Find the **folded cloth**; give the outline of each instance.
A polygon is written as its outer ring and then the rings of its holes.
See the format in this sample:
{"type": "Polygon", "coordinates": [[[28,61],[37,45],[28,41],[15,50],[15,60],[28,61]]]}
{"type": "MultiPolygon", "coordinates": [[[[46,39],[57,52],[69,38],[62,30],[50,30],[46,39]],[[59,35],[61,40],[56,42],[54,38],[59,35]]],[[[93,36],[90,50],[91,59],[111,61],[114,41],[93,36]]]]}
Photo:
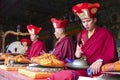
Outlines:
{"type": "Polygon", "coordinates": [[[98,79],[94,77],[94,78],[89,77],[79,76],[78,80],[98,80],[98,79]]]}
{"type": "Polygon", "coordinates": [[[54,73],[55,74],[52,74],[48,80],[78,80],[73,77],[75,77],[73,72],[71,71],[73,70],[62,70],[62,71],[54,73]]]}
{"type": "Polygon", "coordinates": [[[109,63],[105,64],[102,66],[102,70],[103,72],[114,71],[120,71],[120,60],[118,61],[117,61],[113,63],[109,63]]]}

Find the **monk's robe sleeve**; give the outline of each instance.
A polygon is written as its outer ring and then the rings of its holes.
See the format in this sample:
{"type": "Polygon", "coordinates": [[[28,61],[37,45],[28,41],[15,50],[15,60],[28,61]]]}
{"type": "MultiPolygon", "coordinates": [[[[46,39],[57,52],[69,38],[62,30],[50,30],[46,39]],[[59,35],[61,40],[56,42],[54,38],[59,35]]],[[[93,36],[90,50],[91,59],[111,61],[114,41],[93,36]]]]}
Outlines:
{"type": "Polygon", "coordinates": [[[117,53],[115,41],[113,36],[112,33],[107,30],[103,28],[98,28],[95,32],[90,39],[88,39],[84,45],[83,44],[82,49],[84,53],[83,53],[87,58],[89,64],[91,64],[95,61],[99,59],[102,59],[104,64],[107,63],[113,62],[117,60],[118,60],[118,55],[117,53]]]}

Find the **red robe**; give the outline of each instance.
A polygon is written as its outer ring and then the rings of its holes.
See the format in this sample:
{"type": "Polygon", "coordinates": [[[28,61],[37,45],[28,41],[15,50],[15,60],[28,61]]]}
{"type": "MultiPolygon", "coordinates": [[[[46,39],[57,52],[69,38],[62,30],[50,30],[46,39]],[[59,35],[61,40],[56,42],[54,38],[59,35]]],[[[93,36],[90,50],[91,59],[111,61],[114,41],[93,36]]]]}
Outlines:
{"type": "Polygon", "coordinates": [[[73,59],[74,59],[75,54],[74,56],[75,50],[75,46],[73,41],[70,37],[66,36],[62,39],[61,40],[59,43],[55,44],[54,50],[53,53],[59,60],[65,60],[66,58],[73,59]]]}
{"type": "Polygon", "coordinates": [[[32,57],[40,56],[40,54],[42,51],[46,51],[46,49],[45,45],[42,41],[38,40],[33,43],[32,44],[26,54],[28,55],[26,56],[30,59],[32,57]]]}
{"type": "MultiPolygon", "coordinates": [[[[115,42],[114,37],[110,31],[102,27],[97,27],[94,32],[92,36],[88,39],[87,32],[87,30],[82,30],[80,34],[78,34],[77,41],[78,41],[78,45],[82,44],[81,38],[83,40],[84,44],[82,47],[83,54],[81,55],[85,55],[87,59],[88,64],[90,65],[94,62],[99,59],[103,59],[103,64],[114,62],[118,60],[118,56],[115,42]]],[[[86,70],[78,70],[80,71],[76,71],[78,75],[87,76],[87,74],[86,70]]],[[[100,71],[99,74],[96,75],[100,75],[100,71]]]]}
{"type": "MultiPolygon", "coordinates": [[[[88,39],[87,32],[86,30],[82,30],[78,35],[77,42],[78,40],[78,45],[79,45],[83,42],[84,42],[84,45],[82,47],[83,54],[81,55],[85,55],[87,57],[87,61],[90,66],[94,61],[95,61],[99,59],[103,59],[103,64],[110,63],[118,60],[118,56],[115,43],[114,38],[111,32],[110,32],[104,28],[100,27],[97,27],[95,31],[92,36],[88,39]],[[82,38],[83,41],[81,41],[82,38]]],[[[51,74],[50,80],[62,80],[60,79],[65,80],[78,80],[78,76],[88,76],[87,71],[86,69],[83,69],[79,70],[64,70],[56,73],[52,75],[51,74]],[[62,77],[62,76],[66,76],[66,77],[62,77]],[[66,75],[67,73],[67,76],[66,75]]],[[[97,74],[96,74],[92,76],[97,76],[101,74],[100,72],[97,74]]]]}

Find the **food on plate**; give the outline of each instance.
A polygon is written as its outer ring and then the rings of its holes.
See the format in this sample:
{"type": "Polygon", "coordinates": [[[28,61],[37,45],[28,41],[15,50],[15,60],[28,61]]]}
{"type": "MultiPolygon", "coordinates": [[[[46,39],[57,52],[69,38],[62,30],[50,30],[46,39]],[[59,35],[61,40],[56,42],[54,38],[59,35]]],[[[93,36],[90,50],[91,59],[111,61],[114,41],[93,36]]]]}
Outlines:
{"type": "Polygon", "coordinates": [[[15,56],[13,60],[14,60],[14,62],[26,63],[30,63],[30,60],[26,57],[22,55],[19,55],[15,56]]]}
{"type": "Polygon", "coordinates": [[[10,61],[16,62],[19,63],[30,63],[30,60],[26,58],[26,57],[22,55],[18,55],[14,56],[9,54],[10,55],[6,55],[5,58],[4,64],[7,65],[11,62],[10,61]]]}
{"type": "Polygon", "coordinates": [[[102,70],[103,72],[112,71],[120,71],[120,60],[117,61],[112,63],[103,64],[105,65],[102,66],[102,70]]]}
{"type": "Polygon", "coordinates": [[[5,53],[1,53],[0,56],[0,60],[5,60],[6,53],[5,55],[5,53]]]}
{"type": "Polygon", "coordinates": [[[50,53],[46,53],[42,54],[42,55],[37,57],[33,57],[31,58],[31,62],[39,64],[44,66],[48,66],[59,67],[64,67],[64,62],[61,61],[57,59],[57,57],[50,53]]]}
{"type": "Polygon", "coordinates": [[[6,54],[5,56],[4,65],[6,65],[10,63],[10,61],[13,57],[14,56],[10,54],[6,54]]]}

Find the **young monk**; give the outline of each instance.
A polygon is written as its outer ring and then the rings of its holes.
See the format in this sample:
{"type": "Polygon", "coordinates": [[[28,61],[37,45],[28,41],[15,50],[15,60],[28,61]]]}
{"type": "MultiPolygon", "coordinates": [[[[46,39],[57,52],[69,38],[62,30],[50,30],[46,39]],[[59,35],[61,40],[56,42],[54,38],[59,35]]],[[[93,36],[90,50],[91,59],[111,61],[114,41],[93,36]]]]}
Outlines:
{"type": "MultiPolygon", "coordinates": [[[[87,61],[90,66],[90,68],[92,71],[93,76],[96,75],[100,75],[101,73],[101,69],[102,65],[107,63],[114,62],[117,60],[118,60],[118,56],[115,42],[113,34],[108,30],[106,28],[102,27],[96,25],[97,19],[95,16],[97,12],[100,7],[100,4],[98,3],[93,3],[95,4],[89,3],[81,3],[79,4],[78,4],[72,7],[72,9],[75,15],[77,15],[80,19],[84,27],[84,29],[78,34],[77,41],[77,46],[75,54],[76,57],[79,58],[80,58],[82,54],[83,55],[86,57],[87,61]]],[[[81,75],[88,76],[86,70],[81,71],[83,72],[79,71],[78,70],[78,75],[81,75]]]]}
{"type": "Polygon", "coordinates": [[[24,47],[24,52],[26,53],[28,51],[31,44],[32,43],[31,40],[30,40],[26,38],[22,38],[20,41],[22,46],[24,47]]]}
{"type": "Polygon", "coordinates": [[[54,49],[52,53],[60,60],[65,60],[67,58],[72,59],[76,58],[74,57],[75,55],[74,56],[75,46],[73,40],[66,34],[65,29],[66,28],[69,21],[67,20],[59,20],[55,18],[51,18],[51,21],[53,25],[55,31],[54,34],[57,40],[55,43],[54,49]]]}
{"type": "Polygon", "coordinates": [[[28,58],[31,59],[32,57],[36,57],[42,55],[40,54],[42,51],[46,51],[46,47],[44,43],[40,40],[38,38],[40,37],[38,36],[39,32],[43,29],[40,27],[39,28],[35,26],[30,24],[31,25],[27,25],[27,28],[30,35],[30,40],[31,38],[32,43],[29,50],[26,52],[28,53],[26,53],[28,58]]]}

